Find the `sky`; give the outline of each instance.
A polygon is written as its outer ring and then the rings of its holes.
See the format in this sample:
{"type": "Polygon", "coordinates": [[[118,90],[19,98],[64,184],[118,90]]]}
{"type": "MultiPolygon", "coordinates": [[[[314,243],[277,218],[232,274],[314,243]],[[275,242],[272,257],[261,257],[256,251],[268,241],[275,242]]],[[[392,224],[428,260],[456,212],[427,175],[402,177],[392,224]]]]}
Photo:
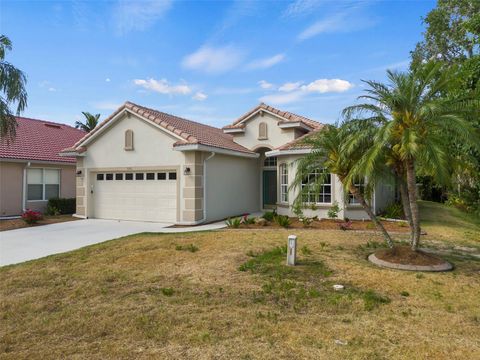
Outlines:
{"type": "Polygon", "coordinates": [[[410,53],[421,39],[424,28],[421,20],[435,5],[435,1],[357,1],[343,0],[329,1],[307,0],[281,1],[174,1],[170,0],[140,1],[0,1],[0,33],[9,37],[14,48],[5,58],[27,74],[28,107],[23,116],[69,124],[82,119],[82,111],[101,114],[104,119],[123,103],[129,101],[189,119],[220,127],[228,124],[261,102],[326,123],[333,123],[340,119],[341,109],[357,102],[364,89],[363,80],[386,81],[386,69],[402,71],[408,68],[410,53]]]}

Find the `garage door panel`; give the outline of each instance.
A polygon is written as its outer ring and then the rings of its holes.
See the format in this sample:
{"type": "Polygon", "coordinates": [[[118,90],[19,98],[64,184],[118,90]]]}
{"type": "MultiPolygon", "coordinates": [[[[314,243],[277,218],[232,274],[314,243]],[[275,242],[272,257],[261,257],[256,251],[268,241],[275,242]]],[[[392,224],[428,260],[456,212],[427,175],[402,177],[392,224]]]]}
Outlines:
{"type": "Polygon", "coordinates": [[[147,221],[175,222],[177,210],[177,184],[176,180],[146,180],[146,175],[143,180],[98,180],[95,175],[94,186],[94,217],[98,218],[113,219],[147,221]]]}

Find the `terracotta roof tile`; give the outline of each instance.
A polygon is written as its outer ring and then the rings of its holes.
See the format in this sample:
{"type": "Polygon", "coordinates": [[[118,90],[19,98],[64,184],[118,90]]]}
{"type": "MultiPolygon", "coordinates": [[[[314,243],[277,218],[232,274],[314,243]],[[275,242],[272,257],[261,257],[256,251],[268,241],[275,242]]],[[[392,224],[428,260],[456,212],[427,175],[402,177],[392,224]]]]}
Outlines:
{"type": "Polygon", "coordinates": [[[184,140],[176,141],[175,146],[179,146],[187,144],[197,144],[209,146],[246,153],[253,154],[253,152],[233,141],[233,136],[224,133],[222,129],[217,128],[158,111],[153,109],[148,108],[129,102],[127,102],[101,123],[92,131],[74,145],[76,148],[107,124],[113,118],[122,111],[126,109],[147,119],[182,138],[184,140]]]}
{"type": "Polygon", "coordinates": [[[303,142],[308,137],[312,136],[322,130],[323,127],[315,130],[311,132],[299,137],[296,139],[276,148],[276,150],[296,150],[307,149],[311,148],[311,145],[303,142]]]}
{"type": "Polygon", "coordinates": [[[20,117],[16,117],[17,122],[16,135],[14,142],[7,142],[6,140],[0,141],[0,158],[17,159],[39,161],[46,161],[70,163],[76,163],[76,157],[70,157],[58,156],[61,150],[74,144],[85,135],[85,132],[67,125],[42,120],[20,117]]]}

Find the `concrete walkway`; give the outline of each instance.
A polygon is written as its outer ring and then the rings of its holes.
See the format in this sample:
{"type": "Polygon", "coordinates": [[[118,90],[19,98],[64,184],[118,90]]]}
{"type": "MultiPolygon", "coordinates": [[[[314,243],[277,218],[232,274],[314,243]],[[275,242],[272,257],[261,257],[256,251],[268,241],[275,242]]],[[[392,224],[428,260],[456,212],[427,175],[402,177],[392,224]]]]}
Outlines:
{"type": "Polygon", "coordinates": [[[179,228],[167,228],[173,224],[162,223],[88,219],[33,227],[0,232],[0,266],[8,265],[36,259],[50,255],[74,250],[82,247],[141,232],[154,232],[175,233],[213,230],[225,227],[223,222],[199,226],[179,228]]]}

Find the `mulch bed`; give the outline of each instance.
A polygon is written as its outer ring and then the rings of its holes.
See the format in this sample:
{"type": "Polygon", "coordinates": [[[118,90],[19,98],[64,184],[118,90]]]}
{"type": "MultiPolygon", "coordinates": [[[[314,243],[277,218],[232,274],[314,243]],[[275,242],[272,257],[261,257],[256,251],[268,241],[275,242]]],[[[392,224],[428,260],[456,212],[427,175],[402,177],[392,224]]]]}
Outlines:
{"type": "Polygon", "coordinates": [[[378,259],[392,263],[398,264],[409,265],[417,265],[424,266],[439,265],[445,263],[445,261],[437,257],[427,253],[420,251],[412,251],[410,247],[406,246],[399,246],[392,249],[382,249],[375,252],[375,255],[378,259]]]}
{"type": "Polygon", "coordinates": [[[46,216],[36,224],[31,225],[27,224],[21,219],[16,219],[0,220],[0,231],[4,231],[11,230],[28,227],[47,225],[50,224],[70,221],[81,220],[78,218],[74,217],[71,215],[59,215],[57,216],[46,216]]]}
{"type": "MultiPolygon", "coordinates": [[[[307,227],[296,218],[290,218],[291,222],[289,229],[309,229],[332,230],[339,230],[341,224],[345,224],[345,222],[341,220],[322,219],[314,221],[307,227]]],[[[349,230],[353,230],[376,231],[377,229],[371,221],[350,220],[351,226],[349,230]]],[[[408,225],[399,225],[402,223],[387,221],[381,221],[387,231],[394,232],[409,232],[409,228],[408,225]]],[[[283,228],[274,222],[268,222],[268,224],[264,226],[257,224],[246,225],[244,224],[240,225],[240,228],[251,229],[283,228]]]]}

